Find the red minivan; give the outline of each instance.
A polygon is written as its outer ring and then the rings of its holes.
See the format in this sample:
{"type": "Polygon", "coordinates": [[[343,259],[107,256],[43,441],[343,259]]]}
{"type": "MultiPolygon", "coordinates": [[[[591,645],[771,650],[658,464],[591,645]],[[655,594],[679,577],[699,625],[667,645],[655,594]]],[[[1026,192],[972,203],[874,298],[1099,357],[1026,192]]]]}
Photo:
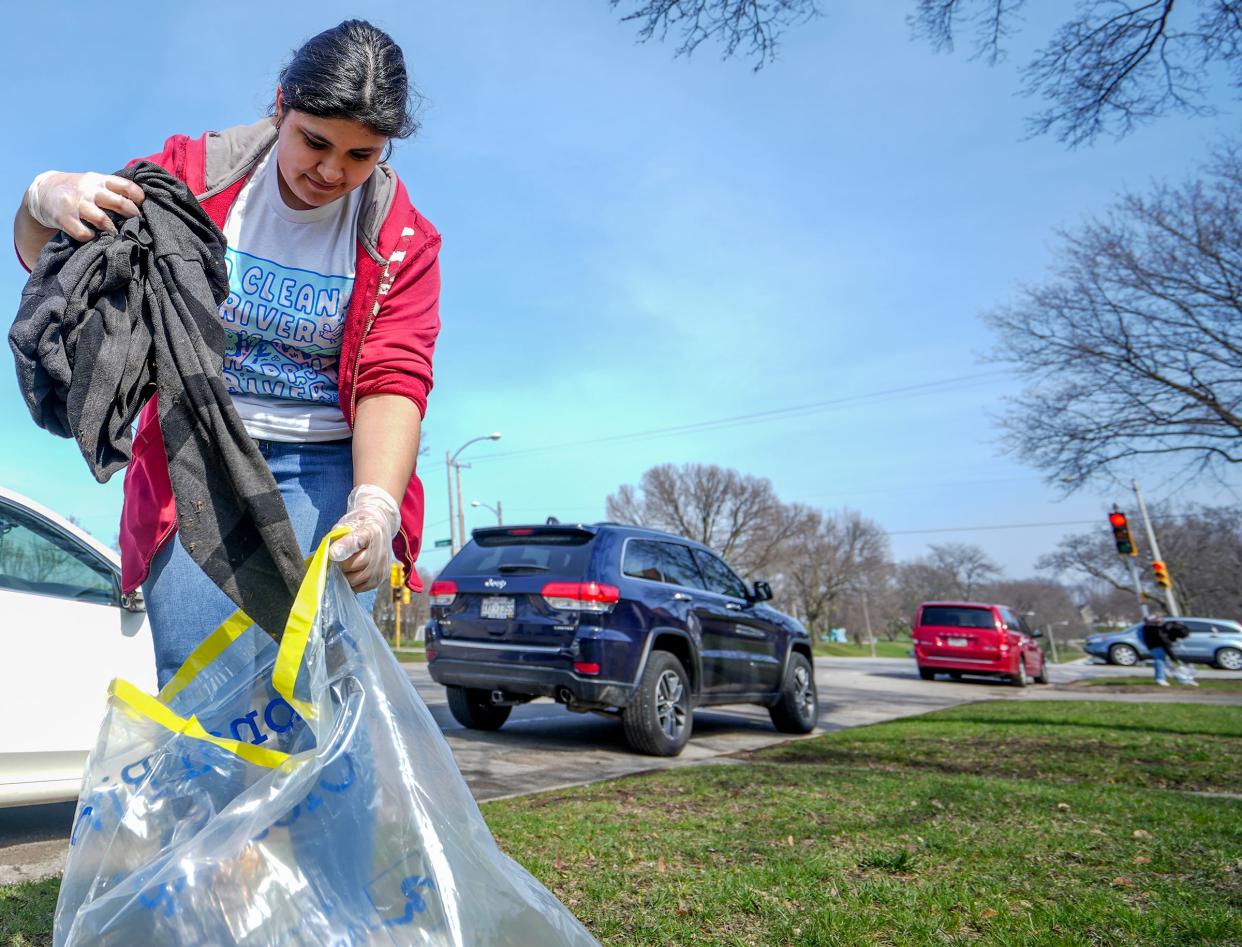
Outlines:
{"type": "Polygon", "coordinates": [[[1000,675],[1018,686],[1026,686],[1029,682],[1048,683],[1045,657],[1036,639],[1043,635],[1038,630],[1032,631],[1011,608],[1001,605],[964,602],[925,602],[918,608],[913,629],[915,654],[920,676],[925,680],[932,680],[939,671],[957,680],[963,674],[1000,675]]]}

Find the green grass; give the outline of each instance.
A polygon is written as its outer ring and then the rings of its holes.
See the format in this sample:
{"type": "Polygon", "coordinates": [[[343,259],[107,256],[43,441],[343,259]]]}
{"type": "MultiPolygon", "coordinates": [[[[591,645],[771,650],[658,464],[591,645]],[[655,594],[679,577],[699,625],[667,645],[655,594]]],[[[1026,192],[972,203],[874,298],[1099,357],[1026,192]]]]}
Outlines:
{"type": "Polygon", "coordinates": [[[52,920],[59,888],[59,879],[54,878],[41,881],[8,886],[0,886],[0,943],[7,947],[40,947],[51,944],[52,920]]]}
{"type": "MultiPolygon", "coordinates": [[[[1146,687],[1155,688],[1153,675],[1104,678],[1090,678],[1083,681],[1077,682],[1075,686],[1093,687],[1146,687]]],[[[1199,677],[1198,682],[1200,690],[1210,690],[1232,692],[1242,692],[1242,678],[1235,679],[1207,678],[1199,677]]],[[[1170,681],[1172,687],[1178,687],[1177,681],[1170,681]]]]}
{"type": "Polygon", "coordinates": [[[1183,705],[1143,706],[1060,702],[995,702],[824,736],[750,754],[745,765],[686,768],[623,779],[563,792],[486,804],[483,812],[504,847],[557,893],[607,945],[889,945],[989,944],[1022,945],[1242,944],[1242,803],[1161,789],[1241,790],[1242,709],[1183,705]]]}
{"type": "MultiPolygon", "coordinates": [[[[838,643],[816,642],[813,646],[813,653],[818,656],[835,657],[871,657],[872,653],[869,643],[859,646],[852,643],[838,643]]],[[[884,658],[910,657],[913,645],[909,639],[896,641],[876,640],[876,656],[884,658]]]]}
{"type": "Polygon", "coordinates": [[[426,662],[426,657],[425,652],[420,646],[419,648],[403,649],[392,648],[391,650],[400,662],[426,662]]]}
{"type": "MultiPolygon", "coordinates": [[[[501,845],[556,893],[608,947],[639,945],[1027,945],[1242,945],[1242,801],[1193,795],[1190,791],[1242,792],[1242,707],[1025,701],[983,703],[793,742],[739,756],[734,764],[680,768],[483,805],[483,812],[501,845]]],[[[7,945],[46,944],[56,882],[0,890],[5,936],[7,945]]]]}

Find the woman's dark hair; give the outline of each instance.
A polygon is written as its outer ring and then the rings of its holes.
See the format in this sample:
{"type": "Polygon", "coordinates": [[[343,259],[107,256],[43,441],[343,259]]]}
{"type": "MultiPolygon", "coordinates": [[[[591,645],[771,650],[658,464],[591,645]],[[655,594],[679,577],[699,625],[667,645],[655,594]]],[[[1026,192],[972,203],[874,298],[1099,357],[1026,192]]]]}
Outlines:
{"type": "Polygon", "coordinates": [[[348,118],[363,124],[379,135],[395,139],[406,139],[418,129],[414,112],[420,96],[409,84],[402,50],[387,33],[366,21],[354,19],[345,21],[309,39],[297,50],[279,75],[284,111],[295,109],[322,118],[348,118]]]}

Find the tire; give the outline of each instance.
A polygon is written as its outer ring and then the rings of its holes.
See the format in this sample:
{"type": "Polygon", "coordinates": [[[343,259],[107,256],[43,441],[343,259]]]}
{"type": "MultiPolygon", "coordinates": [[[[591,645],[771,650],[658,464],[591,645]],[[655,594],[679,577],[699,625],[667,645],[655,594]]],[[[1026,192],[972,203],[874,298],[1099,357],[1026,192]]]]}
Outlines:
{"type": "Polygon", "coordinates": [[[813,730],[818,720],[818,697],[812,666],[804,655],[793,651],[790,657],[781,693],[777,703],[768,708],[773,725],[782,733],[803,734],[813,730]]]}
{"type": "Polygon", "coordinates": [[[639,683],[630,701],[621,712],[625,737],[631,748],[640,753],[657,756],[678,756],[689,739],[692,728],[692,716],[688,678],[683,665],[673,654],[665,651],[652,651],[639,683]]]}
{"type": "Polygon", "coordinates": [[[510,706],[497,706],[491,703],[489,691],[479,689],[468,689],[460,686],[446,685],[448,703],[451,714],[460,724],[469,729],[488,731],[498,730],[507,720],[512,709],[510,706]]]}
{"type": "Polygon", "coordinates": [[[1034,682],[1041,685],[1047,685],[1049,681],[1046,655],[1041,661],[1039,674],[1034,677],[1034,682]]]}
{"type": "Polygon", "coordinates": [[[1242,650],[1234,648],[1227,647],[1219,650],[1216,653],[1214,662],[1216,667],[1223,670],[1242,670],[1242,650]]]}
{"type": "Polygon", "coordinates": [[[1133,646],[1122,643],[1111,645],[1108,651],[1108,663],[1127,667],[1131,667],[1135,665],[1139,662],[1139,658],[1137,650],[1133,646]]]}
{"type": "Polygon", "coordinates": [[[1026,688],[1030,682],[1024,659],[1019,654],[1018,661],[1018,669],[1017,673],[1011,676],[1010,680],[1013,685],[1020,688],[1026,688]]]}
{"type": "Polygon", "coordinates": [[[934,680],[935,676],[935,670],[930,668],[919,667],[918,670],[921,679],[927,681],[934,680]]]}
{"type": "Polygon", "coordinates": [[[961,672],[955,671],[950,671],[948,675],[951,681],[959,682],[962,680],[962,676],[961,672]]]}

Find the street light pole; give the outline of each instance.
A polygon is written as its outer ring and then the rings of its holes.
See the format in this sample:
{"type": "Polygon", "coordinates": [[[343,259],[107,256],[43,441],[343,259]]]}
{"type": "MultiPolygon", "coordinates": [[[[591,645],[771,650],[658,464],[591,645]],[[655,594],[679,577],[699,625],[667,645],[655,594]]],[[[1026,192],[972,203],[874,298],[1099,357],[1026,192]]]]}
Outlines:
{"type": "Polygon", "coordinates": [[[471,506],[475,508],[483,508],[487,509],[496,515],[497,519],[497,526],[503,525],[501,509],[501,501],[498,500],[496,508],[476,500],[472,500],[471,506]]]}
{"type": "Polygon", "coordinates": [[[499,440],[502,436],[500,432],[493,433],[473,438],[464,443],[458,450],[448,457],[447,464],[450,469],[448,473],[450,504],[450,533],[453,529],[452,517],[453,467],[456,471],[457,509],[459,544],[453,549],[454,553],[466,544],[464,517],[464,512],[462,508],[462,499],[460,470],[463,465],[457,463],[457,457],[468,447],[474,443],[485,440],[499,440]]]}

